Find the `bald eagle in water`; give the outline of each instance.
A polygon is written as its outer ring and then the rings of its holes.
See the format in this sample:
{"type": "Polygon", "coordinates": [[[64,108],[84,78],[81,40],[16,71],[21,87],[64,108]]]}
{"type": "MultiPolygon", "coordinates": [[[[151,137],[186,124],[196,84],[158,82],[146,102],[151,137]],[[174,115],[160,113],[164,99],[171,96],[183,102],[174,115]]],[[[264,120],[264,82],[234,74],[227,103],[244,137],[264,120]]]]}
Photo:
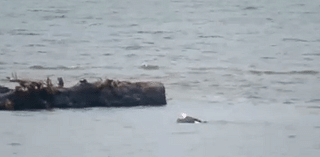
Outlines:
{"type": "Polygon", "coordinates": [[[177,123],[205,123],[205,121],[202,121],[196,118],[188,116],[187,115],[186,113],[182,113],[180,118],[177,119],[177,123]]]}

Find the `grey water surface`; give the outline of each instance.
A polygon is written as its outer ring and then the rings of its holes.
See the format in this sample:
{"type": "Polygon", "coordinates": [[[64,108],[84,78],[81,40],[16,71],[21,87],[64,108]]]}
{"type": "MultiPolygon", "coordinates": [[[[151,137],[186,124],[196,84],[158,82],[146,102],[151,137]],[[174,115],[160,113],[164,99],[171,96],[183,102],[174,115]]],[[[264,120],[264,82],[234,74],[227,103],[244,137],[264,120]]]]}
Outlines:
{"type": "Polygon", "coordinates": [[[5,78],[15,71],[19,78],[43,80],[49,77],[54,80],[58,77],[63,77],[68,86],[73,86],[81,77],[93,81],[102,78],[136,81],[161,81],[165,84],[168,103],[165,107],[99,108],[22,112],[0,111],[0,156],[42,157],[84,157],[88,156],[114,157],[125,156],[148,157],[156,156],[195,157],[320,157],[320,7],[320,1],[314,0],[305,1],[299,0],[111,0],[0,0],[0,84],[13,88],[16,84],[10,83],[5,78]],[[182,111],[192,116],[208,121],[207,124],[191,125],[174,123],[182,111]]]}

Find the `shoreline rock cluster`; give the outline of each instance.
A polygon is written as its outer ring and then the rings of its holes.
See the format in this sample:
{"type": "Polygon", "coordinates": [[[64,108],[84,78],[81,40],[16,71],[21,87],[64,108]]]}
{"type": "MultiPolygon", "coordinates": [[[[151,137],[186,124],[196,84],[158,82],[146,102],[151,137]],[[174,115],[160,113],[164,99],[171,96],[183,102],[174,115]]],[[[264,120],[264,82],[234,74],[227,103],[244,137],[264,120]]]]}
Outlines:
{"type": "Polygon", "coordinates": [[[0,110],[28,110],[41,109],[64,108],[74,108],[97,107],[120,107],[143,106],[161,106],[166,105],[165,86],[160,82],[133,82],[113,80],[110,79],[102,80],[91,83],[84,79],[80,80],[79,83],[69,88],[64,88],[63,78],[58,78],[58,85],[53,85],[49,78],[45,81],[32,81],[19,79],[15,76],[14,78],[7,78],[12,82],[16,82],[20,84],[14,88],[16,89],[10,89],[0,85],[0,110]]]}

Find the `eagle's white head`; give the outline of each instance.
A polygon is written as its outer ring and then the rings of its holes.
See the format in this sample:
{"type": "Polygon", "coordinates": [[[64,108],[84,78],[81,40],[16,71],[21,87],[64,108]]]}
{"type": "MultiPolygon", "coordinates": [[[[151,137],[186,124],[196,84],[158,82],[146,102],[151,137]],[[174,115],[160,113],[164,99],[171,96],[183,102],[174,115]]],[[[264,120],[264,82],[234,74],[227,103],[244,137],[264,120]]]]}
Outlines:
{"type": "Polygon", "coordinates": [[[182,118],[186,118],[187,116],[187,114],[185,113],[181,113],[182,118]]]}

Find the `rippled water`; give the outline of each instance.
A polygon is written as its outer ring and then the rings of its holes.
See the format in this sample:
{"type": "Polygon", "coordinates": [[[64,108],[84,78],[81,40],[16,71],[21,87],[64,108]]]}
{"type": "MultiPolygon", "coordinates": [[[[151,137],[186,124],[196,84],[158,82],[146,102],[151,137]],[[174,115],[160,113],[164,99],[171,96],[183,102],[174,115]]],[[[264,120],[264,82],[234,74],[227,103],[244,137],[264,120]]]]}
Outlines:
{"type": "Polygon", "coordinates": [[[62,110],[31,112],[0,112],[0,120],[3,125],[0,130],[0,139],[1,151],[6,156],[169,156],[291,156],[319,156],[320,152],[320,97],[320,35],[320,1],[285,0],[281,1],[253,0],[240,1],[224,0],[107,0],[54,0],[30,0],[26,1],[12,0],[2,0],[0,7],[0,84],[15,87],[4,78],[16,72],[20,78],[40,79],[62,77],[70,87],[83,77],[93,81],[99,78],[113,78],[123,80],[150,80],[164,82],[167,92],[168,105],[160,108],[99,108],[80,110],[62,110]],[[185,112],[210,122],[204,125],[176,125],[175,120],[180,112],[185,112]]]}

